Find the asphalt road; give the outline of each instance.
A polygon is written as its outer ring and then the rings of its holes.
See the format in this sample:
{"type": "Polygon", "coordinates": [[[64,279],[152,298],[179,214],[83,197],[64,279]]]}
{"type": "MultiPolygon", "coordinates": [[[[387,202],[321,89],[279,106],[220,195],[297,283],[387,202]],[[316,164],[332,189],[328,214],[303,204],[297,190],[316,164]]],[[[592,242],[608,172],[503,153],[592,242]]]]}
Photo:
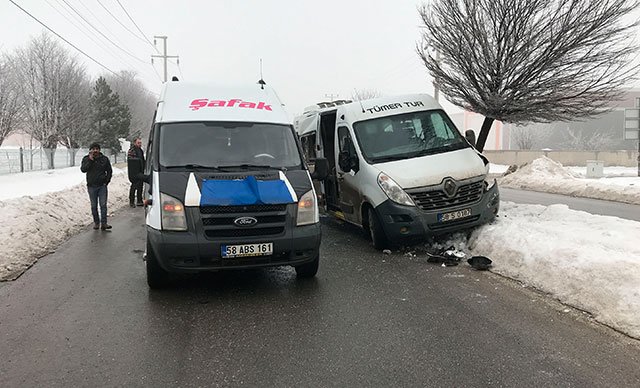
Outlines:
{"type": "Polygon", "coordinates": [[[571,209],[585,211],[594,214],[618,217],[636,221],[640,221],[640,206],[618,202],[568,196],[546,193],[505,188],[500,187],[501,200],[519,203],[548,205],[557,204],[565,204],[571,209]]]}
{"type": "Polygon", "coordinates": [[[141,251],[144,245],[143,220],[138,208],[119,213],[112,220],[113,232],[87,230],[71,239],[55,253],[44,258],[18,280],[0,285],[0,385],[4,387],[53,386],[236,386],[317,387],[491,386],[640,387],[640,348],[638,342],[592,322],[585,314],[566,308],[544,296],[491,273],[475,271],[466,266],[444,268],[398,253],[386,255],[375,251],[354,228],[323,219],[323,260],[316,280],[297,281],[292,268],[214,274],[183,281],[170,290],[150,292],[146,286],[141,251]]]}

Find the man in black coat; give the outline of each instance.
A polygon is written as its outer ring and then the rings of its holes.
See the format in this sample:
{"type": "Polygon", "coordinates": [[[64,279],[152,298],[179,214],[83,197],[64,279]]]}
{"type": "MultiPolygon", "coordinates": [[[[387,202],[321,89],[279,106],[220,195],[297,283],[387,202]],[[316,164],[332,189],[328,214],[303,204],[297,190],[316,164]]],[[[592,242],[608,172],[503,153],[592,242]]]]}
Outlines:
{"type": "Polygon", "coordinates": [[[90,151],[82,160],[81,167],[81,171],[86,174],[87,187],[91,204],[91,209],[94,222],[93,229],[100,229],[105,230],[113,228],[107,222],[107,206],[108,192],[107,187],[112,177],[112,169],[109,158],[104,155],[100,152],[100,146],[97,142],[90,145],[90,151]],[[100,216],[98,213],[98,204],[100,207],[100,216]]]}
{"type": "Polygon", "coordinates": [[[141,147],[142,143],[141,138],[136,138],[128,152],[128,157],[127,161],[128,167],[128,174],[131,185],[129,195],[130,207],[143,206],[142,194],[143,188],[143,181],[139,178],[144,171],[145,160],[144,157],[144,153],[141,147]]]}

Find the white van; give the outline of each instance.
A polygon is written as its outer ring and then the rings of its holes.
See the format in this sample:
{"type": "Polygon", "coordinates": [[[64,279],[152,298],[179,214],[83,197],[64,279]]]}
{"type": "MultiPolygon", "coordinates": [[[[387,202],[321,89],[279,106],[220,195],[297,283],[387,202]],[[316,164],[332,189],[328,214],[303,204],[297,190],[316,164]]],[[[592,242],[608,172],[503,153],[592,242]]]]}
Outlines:
{"type": "Polygon", "coordinates": [[[289,265],[295,267],[298,277],[313,277],[319,268],[320,229],[317,198],[290,119],[274,91],[263,84],[233,87],[195,83],[169,82],[163,86],[149,139],[144,177],[147,184],[146,217],[147,245],[145,253],[148,285],[152,288],[167,286],[170,273],[190,273],[228,269],[289,265]]]}
{"type": "Polygon", "coordinates": [[[499,193],[495,180],[488,180],[488,161],[460,133],[438,103],[425,93],[380,98],[331,106],[327,104],[312,106],[294,121],[306,157],[310,164],[317,160],[328,160],[329,172],[322,185],[322,189],[326,210],[338,217],[368,230],[376,248],[381,249],[410,240],[423,239],[429,236],[457,231],[493,221],[499,209],[499,193]]]}

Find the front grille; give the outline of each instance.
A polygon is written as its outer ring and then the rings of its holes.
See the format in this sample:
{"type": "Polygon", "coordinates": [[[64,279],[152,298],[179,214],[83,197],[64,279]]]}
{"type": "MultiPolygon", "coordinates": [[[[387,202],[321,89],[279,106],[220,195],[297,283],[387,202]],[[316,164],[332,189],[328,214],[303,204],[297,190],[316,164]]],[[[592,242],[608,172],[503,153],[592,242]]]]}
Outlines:
{"type": "Polygon", "coordinates": [[[441,188],[431,189],[432,190],[419,189],[407,190],[408,194],[412,197],[417,206],[426,211],[431,211],[446,208],[465,205],[475,203],[481,199],[484,187],[484,182],[480,181],[461,185],[458,188],[456,194],[452,197],[448,197],[441,188]]]}
{"type": "Polygon", "coordinates": [[[214,214],[237,213],[252,213],[275,212],[282,212],[286,210],[286,204],[272,205],[262,204],[264,205],[251,205],[229,206],[201,206],[200,209],[201,214],[214,214]]]}
{"type": "Polygon", "coordinates": [[[204,206],[200,207],[200,216],[205,237],[211,239],[237,237],[251,237],[280,235],[284,233],[287,222],[287,204],[280,204],[278,205],[257,205],[235,206],[204,206]],[[257,223],[251,226],[238,226],[233,222],[240,217],[252,217],[256,219],[257,223]]]}
{"type": "MultiPolygon", "coordinates": [[[[235,226],[234,221],[239,217],[221,217],[219,218],[203,218],[202,220],[204,226],[215,226],[226,225],[235,226]]],[[[254,216],[258,220],[257,225],[263,224],[274,223],[284,223],[286,219],[286,215],[275,215],[273,216],[254,216]]],[[[249,227],[243,227],[246,228],[251,228],[249,227]]]]}
{"type": "Polygon", "coordinates": [[[205,230],[205,235],[210,238],[225,237],[243,237],[275,235],[279,235],[283,233],[285,229],[283,225],[282,227],[256,228],[215,229],[209,229],[205,230]]]}

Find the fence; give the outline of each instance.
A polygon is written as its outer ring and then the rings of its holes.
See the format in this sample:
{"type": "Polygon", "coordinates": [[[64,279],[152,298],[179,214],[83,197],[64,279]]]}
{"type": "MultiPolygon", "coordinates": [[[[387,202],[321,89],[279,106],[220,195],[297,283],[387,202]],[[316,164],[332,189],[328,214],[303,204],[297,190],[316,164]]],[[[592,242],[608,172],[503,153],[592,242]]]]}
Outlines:
{"type": "MultiPolygon", "coordinates": [[[[51,149],[32,149],[0,148],[0,174],[7,174],[50,169],[48,161],[51,161],[51,149]]],[[[53,168],[57,169],[75,166],[79,168],[82,158],[88,153],[88,149],[78,149],[71,152],[67,149],[56,149],[53,155],[53,168]]],[[[108,155],[112,163],[121,162],[125,161],[126,155],[124,152],[114,155],[109,153],[109,151],[104,151],[105,155],[108,155]]]]}
{"type": "Polygon", "coordinates": [[[586,166],[587,160],[596,160],[604,162],[606,166],[622,166],[633,167],[637,166],[638,155],[638,151],[536,151],[530,150],[508,151],[499,151],[487,150],[482,153],[493,163],[507,165],[528,163],[541,156],[545,156],[566,166],[586,166]]]}

